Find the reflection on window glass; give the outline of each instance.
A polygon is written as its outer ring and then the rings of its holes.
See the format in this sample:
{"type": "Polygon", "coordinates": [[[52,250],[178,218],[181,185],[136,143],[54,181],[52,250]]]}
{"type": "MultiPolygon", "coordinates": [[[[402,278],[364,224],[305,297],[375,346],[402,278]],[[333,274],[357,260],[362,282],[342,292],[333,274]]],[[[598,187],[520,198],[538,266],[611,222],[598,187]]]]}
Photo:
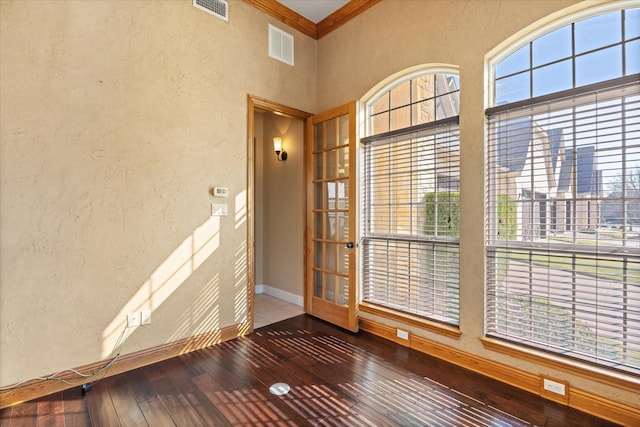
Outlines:
{"type": "Polygon", "coordinates": [[[620,77],[622,76],[621,45],[602,50],[589,54],[577,57],[576,60],[576,85],[579,86],[620,77]]]}
{"type": "Polygon", "coordinates": [[[521,47],[495,66],[495,106],[594,83],[613,79],[640,72],[640,40],[632,40],[640,37],[640,8],[602,14],[573,23],[552,31],[532,41],[528,45],[521,47]]]}
{"type": "Polygon", "coordinates": [[[496,77],[498,78],[528,69],[530,64],[530,45],[527,44],[506,58],[496,66],[496,77]]]}
{"type": "Polygon", "coordinates": [[[567,26],[552,32],[538,39],[533,42],[533,67],[549,63],[558,60],[570,57],[572,55],[571,44],[571,27],[567,26]]]}
{"type": "Polygon", "coordinates": [[[625,38],[628,40],[636,37],[640,37],[640,8],[638,9],[631,9],[625,11],[625,38]]]}
{"type": "Polygon", "coordinates": [[[530,97],[529,73],[524,73],[502,79],[496,82],[496,105],[500,105],[528,98],[530,97]]]}
{"type": "MultiPolygon", "coordinates": [[[[636,73],[640,73],[640,40],[639,40],[626,44],[626,74],[628,75],[636,73]]],[[[640,25],[640,23],[637,24],[640,25]]]]}
{"type": "Polygon", "coordinates": [[[621,11],[614,12],[579,21],[575,23],[575,38],[576,54],[599,48],[612,44],[620,42],[622,34],[621,23],[621,11]]]}
{"type": "Polygon", "coordinates": [[[430,73],[402,81],[385,92],[369,104],[371,135],[375,135],[386,132],[405,128],[459,115],[459,101],[460,81],[458,76],[447,74],[436,74],[430,73]]]}
{"type": "Polygon", "coordinates": [[[538,96],[572,88],[573,83],[571,70],[572,64],[570,59],[562,62],[540,68],[533,71],[533,96],[538,96]]]}

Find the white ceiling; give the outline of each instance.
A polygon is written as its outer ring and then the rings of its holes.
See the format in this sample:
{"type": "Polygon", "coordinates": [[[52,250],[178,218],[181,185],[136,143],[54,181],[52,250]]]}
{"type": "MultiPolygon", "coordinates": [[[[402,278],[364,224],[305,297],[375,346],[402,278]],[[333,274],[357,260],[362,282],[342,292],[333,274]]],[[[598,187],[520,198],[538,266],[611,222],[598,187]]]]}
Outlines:
{"type": "Polygon", "coordinates": [[[281,4],[303,16],[316,24],[349,2],[349,0],[276,0],[281,4]]]}

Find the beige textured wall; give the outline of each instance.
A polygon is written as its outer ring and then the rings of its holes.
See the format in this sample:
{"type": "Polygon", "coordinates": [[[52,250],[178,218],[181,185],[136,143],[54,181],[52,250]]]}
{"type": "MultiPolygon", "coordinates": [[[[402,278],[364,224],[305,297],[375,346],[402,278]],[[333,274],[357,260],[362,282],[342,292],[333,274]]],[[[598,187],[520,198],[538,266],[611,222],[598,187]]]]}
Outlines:
{"type": "MultiPolygon", "coordinates": [[[[478,1],[474,0],[385,0],[354,20],[321,39],[318,44],[318,111],[322,111],[354,99],[359,99],[388,76],[421,64],[440,63],[459,67],[461,84],[461,237],[460,241],[461,309],[461,327],[463,334],[459,342],[412,328],[417,334],[535,373],[545,373],[568,380],[571,384],[638,407],[637,394],[626,392],[574,376],[484,350],[479,340],[483,335],[484,268],[483,225],[483,152],[485,92],[485,55],[500,44],[534,22],[572,6],[573,10],[603,3],[597,0],[578,4],[574,1],[564,0],[553,1],[541,0],[478,1]]],[[[365,314],[361,315],[395,326],[395,323],[365,314]]]]}
{"type": "Polygon", "coordinates": [[[240,1],[231,1],[229,23],[194,8],[191,1],[63,1],[0,1],[0,373],[0,386],[107,358],[123,327],[126,312],[152,308],[152,325],[138,328],[126,338],[122,351],[128,353],[241,322],[246,316],[246,227],[244,207],[246,184],[247,93],[309,111],[315,110],[316,41],[295,32],[295,68],[267,57],[267,23],[273,19],[240,1]],[[211,186],[228,186],[229,215],[218,219],[210,217],[211,186]]]}
{"type": "Polygon", "coordinates": [[[303,284],[304,252],[304,147],[304,120],[280,116],[270,113],[265,113],[263,147],[264,152],[263,213],[263,281],[259,283],[302,297],[304,292],[303,284]],[[281,137],[288,156],[286,161],[278,161],[273,151],[273,139],[277,136],[281,137]]]}

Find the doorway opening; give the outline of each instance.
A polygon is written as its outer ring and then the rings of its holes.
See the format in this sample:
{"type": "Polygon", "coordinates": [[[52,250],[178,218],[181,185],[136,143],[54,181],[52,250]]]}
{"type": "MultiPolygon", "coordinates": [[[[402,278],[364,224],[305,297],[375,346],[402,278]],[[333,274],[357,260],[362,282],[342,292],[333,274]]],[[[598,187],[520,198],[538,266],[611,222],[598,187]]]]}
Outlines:
{"type": "Polygon", "coordinates": [[[248,226],[247,252],[249,284],[249,311],[253,329],[304,313],[305,289],[305,139],[305,120],[311,114],[249,95],[248,100],[248,226]],[[282,152],[277,155],[274,147],[274,138],[279,138],[282,152]]]}

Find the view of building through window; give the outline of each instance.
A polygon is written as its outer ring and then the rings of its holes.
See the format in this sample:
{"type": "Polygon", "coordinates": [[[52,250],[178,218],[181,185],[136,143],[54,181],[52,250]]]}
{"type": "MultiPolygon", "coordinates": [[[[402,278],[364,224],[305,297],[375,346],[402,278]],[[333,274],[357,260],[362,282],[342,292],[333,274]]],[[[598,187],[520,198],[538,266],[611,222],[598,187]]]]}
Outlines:
{"type": "Polygon", "coordinates": [[[603,13],[556,29],[518,49],[495,66],[495,107],[488,109],[487,174],[487,334],[610,367],[640,373],[640,74],[640,8],[603,13]]]}

